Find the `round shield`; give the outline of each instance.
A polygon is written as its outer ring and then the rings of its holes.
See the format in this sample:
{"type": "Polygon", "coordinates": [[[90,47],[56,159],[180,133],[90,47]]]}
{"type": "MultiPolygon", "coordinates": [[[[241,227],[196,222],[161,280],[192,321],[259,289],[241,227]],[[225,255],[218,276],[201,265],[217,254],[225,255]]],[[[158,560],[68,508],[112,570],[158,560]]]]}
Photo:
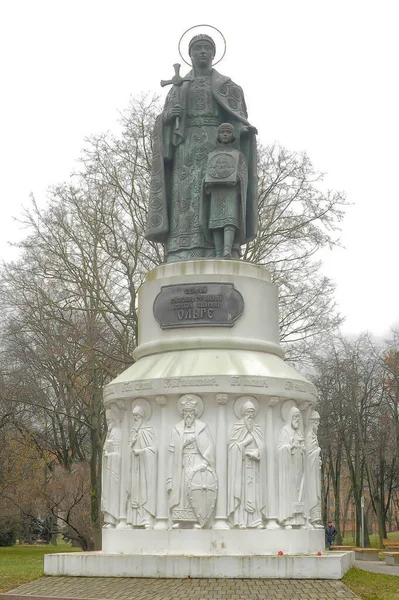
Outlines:
{"type": "Polygon", "coordinates": [[[205,467],[197,467],[193,472],[188,484],[190,501],[195,514],[201,527],[205,525],[209,519],[215,507],[217,495],[217,479],[215,471],[208,465],[205,467]]]}

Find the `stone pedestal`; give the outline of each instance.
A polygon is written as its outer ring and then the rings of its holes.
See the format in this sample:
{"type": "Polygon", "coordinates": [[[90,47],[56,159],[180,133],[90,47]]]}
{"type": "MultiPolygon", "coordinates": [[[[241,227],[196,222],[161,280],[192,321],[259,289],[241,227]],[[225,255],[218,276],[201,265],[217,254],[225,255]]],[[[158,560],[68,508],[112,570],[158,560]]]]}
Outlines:
{"type": "Polygon", "coordinates": [[[317,398],[313,385],[286,363],[279,343],[277,290],[265,268],[239,261],[200,260],[162,265],[149,272],[139,294],[139,344],[134,353],[135,363],[106,387],[104,397],[106,408],[123,417],[112,434],[121,440],[121,472],[115,475],[115,481],[124,482],[120,489],[120,515],[113,515],[116,523],[103,530],[103,553],[84,554],[80,564],[77,555],[46,556],[46,574],[185,577],[323,577],[340,578],[353,561],[350,553],[327,555],[335,566],[326,566],[327,557],[316,556],[324,549],[324,528],[310,514],[317,514],[318,445],[315,431],[312,452],[308,446],[311,417],[317,398]],[[317,462],[311,456],[316,448],[317,462]]]}

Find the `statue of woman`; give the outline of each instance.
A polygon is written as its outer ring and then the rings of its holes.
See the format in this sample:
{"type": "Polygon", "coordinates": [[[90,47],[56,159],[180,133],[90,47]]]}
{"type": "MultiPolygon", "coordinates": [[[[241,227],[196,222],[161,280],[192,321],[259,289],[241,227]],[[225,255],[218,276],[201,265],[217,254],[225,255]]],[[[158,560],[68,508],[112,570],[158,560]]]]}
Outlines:
{"type": "Polygon", "coordinates": [[[238,147],[245,157],[248,168],[248,180],[244,235],[233,245],[232,258],[239,258],[239,245],[255,239],[257,227],[256,129],[249,124],[243,92],[239,86],[212,68],[212,63],[216,50],[213,38],[203,34],[194,37],[189,43],[189,52],[193,67],[180,87],[174,86],[168,94],[163,112],[157,118],[154,131],[152,174],[146,236],[147,240],[164,243],[167,262],[199,258],[216,257],[215,244],[204,215],[200,210],[202,187],[209,153],[215,150],[217,144],[218,128],[222,123],[230,123],[236,131],[238,147]]]}

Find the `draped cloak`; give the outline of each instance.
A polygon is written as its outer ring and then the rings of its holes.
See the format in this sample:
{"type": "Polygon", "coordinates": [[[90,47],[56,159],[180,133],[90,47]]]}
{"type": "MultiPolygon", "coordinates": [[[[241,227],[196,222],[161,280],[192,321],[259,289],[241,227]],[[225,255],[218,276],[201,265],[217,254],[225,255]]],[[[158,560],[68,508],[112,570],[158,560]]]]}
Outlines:
{"type": "Polygon", "coordinates": [[[266,451],[262,432],[260,427],[256,423],[250,433],[243,422],[239,422],[234,424],[230,438],[229,443],[228,474],[228,507],[227,514],[230,519],[240,504],[246,500],[243,497],[243,490],[245,486],[245,454],[246,448],[241,445],[249,433],[252,435],[261,460],[253,462],[259,465],[258,473],[260,478],[257,484],[258,506],[256,507],[266,518],[266,500],[267,496],[266,485],[266,451]]]}
{"type": "Polygon", "coordinates": [[[294,443],[300,441],[300,433],[291,427],[291,420],[287,424],[282,427],[279,438],[277,448],[278,465],[279,489],[278,517],[280,522],[284,521],[293,515],[293,503],[301,501],[301,483],[304,476],[303,462],[304,458],[302,452],[298,448],[293,455],[292,450],[294,443]]]}
{"type": "MultiPolygon", "coordinates": [[[[168,483],[170,482],[172,488],[169,499],[169,504],[171,509],[179,504],[181,495],[183,456],[183,447],[185,423],[183,420],[175,425],[169,449],[172,454],[169,471],[168,483]]],[[[203,422],[197,419],[194,422],[194,432],[196,445],[199,452],[204,459],[204,462],[209,464],[213,468],[215,468],[215,457],[214,444],[207,425],[203,422]]]]}
{"type": "MultiPolygon", "coordinates": [[[[157,117],[153,134],[153,147],[152,170],[147,224],[145,236],[148,240],[166,244],[170,231],[171,177],[174,170],[179,166],[174,164],[174,149],[184,141],[187,134],[187,100],[189,88],[194,79],[194,72],[190,71],[185,82],[181,85],[178,100],[175,86],[167,96],[163,113],[157,117]],[[170,108],[178,101],[183,109],[178,132],[175,129],[175,121],[166,120],[170,108]]],[[[223,112],[225,121],[229,122],[234,126],[237,138],[240,142],[240,150],[244,155],[248,169],[248,180],[245,222],[245,235],[240,237],[240,243],[245,243],[255,238],[257,231],[258,217],[257,202],[257,161],[256,136],[251,132],[240,137],[242,129],[250,125],[247,118],[247,111],[242,88],[237,85],[229,78],[212,69],[211,76],[211,83],[212,95],[223,112]]],[[[205,231],[208,223],[201,223],[205,231]]]]}
{"type": "Polygon", "coordinates": [[[316,433],[311,429],[307,436],[307,494],[308,506],[310,513],[310,517],[312,520],[321,519],[321,484],[320,461],[320,454],[321,450],[319,446],[318,439],[316,433]]]}
{"type": "Polygon", "coordinates": [[[119,489],[121,474],[120,434],[116,428],[110,428],[104,446],[104,452],[102,468],[102,510],[110,515],[117,521],[120,515],[119,498],[119,489]]]}
{"type": "Polygon", "coordinates": [[[127,522],[136,525],[140,525],[141,521],[145,521],[145,514],[143,510],[148,512],[151,516],[155,517],[156,509],[157,452],[156,452],[154,428],[150,426],[143,426],[137,430],[137,440],[132,449],[132,461],[131,484],[128,491],[129,497],[127,513],[127,522]],[[133,455],[135,449],[144,451],[136,456],[133,455]]]}

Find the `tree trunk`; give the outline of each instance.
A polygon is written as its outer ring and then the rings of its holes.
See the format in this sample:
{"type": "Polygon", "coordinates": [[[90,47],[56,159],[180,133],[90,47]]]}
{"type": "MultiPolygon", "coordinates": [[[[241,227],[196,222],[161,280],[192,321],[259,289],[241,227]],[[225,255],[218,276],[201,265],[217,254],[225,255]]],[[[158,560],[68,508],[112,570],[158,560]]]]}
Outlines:
{"type": "Polygon", "coordinates": [[[93,369],[93,386],[92,401],[91,424],[91,448],[90,469],[91,491],[91,520],[93,533],[94,545],[94,550],[101,550],[102,546],[102,537],[101,490],[101,467],[102,453],[101,416],[102,406],[101,391],[97,386],[98,377],[96,368],[93,369]]]}

